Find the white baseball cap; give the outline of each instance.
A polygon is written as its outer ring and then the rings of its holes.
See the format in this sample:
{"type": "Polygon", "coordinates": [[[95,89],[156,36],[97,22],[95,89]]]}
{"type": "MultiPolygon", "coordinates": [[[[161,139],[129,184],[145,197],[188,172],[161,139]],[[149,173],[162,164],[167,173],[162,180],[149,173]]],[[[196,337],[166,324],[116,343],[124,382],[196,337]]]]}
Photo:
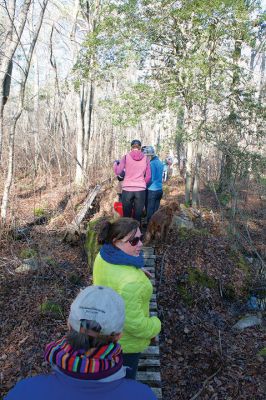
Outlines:
{"type": "Polygon", "coordinates": [[[151,156],[155,156],[155,151],[153,146],[145,146],[145,148],[143,150],[144,154],[147,155],[151,156]]]}
{"type": "Polygon", "coordinates": [[[116,293],[113,289],[101,286],[89,286],[80,292],[72,304],[68,321],[70,325],[75,331],[80,332],[81,320],[89,320],[96,321],[101,327],[100,335],[109,335],[115,333],[121,333],[123,329],[125,317],[125,309],[124,302],[121,296],[116,293]]]}

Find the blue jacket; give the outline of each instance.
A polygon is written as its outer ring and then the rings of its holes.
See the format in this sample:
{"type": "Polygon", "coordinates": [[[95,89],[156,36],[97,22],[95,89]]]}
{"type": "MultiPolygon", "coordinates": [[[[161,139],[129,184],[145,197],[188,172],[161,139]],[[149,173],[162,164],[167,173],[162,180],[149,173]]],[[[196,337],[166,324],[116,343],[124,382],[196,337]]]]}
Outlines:
{"type": "Polygon", "coordinates": [[[52,374],[42,375],[24,379],[17,383],[15,387],[6,395],[5,400],[57,400],[61,399],[66,400],[134,400],[138,399],[153,400],[157,398],[149,387],[136,381],[124,378],[108,382],[104,382],[88,380],[84,380],[73,378],[59,371],[55,370],[52,374]]]}
{"type": "Polygon", "coordinates": [[[156,191],[158,190],[162,190],[162,183],[163,167],[163,163],[159,160],[160,159],[156,156],[152,158],[150,163],[151,169],[151,178],[150,182],[148,186],[148,190],[156,191]]]}

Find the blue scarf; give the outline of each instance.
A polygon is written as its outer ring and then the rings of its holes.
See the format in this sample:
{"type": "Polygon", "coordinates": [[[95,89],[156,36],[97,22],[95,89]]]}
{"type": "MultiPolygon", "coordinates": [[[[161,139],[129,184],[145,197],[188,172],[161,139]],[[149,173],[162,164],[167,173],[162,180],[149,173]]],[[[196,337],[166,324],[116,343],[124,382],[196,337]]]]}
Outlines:
{"type": "Polygon", "coordinates": [[[103,259],[107,262],[113,264],[132,266],[137,268],[141,268],[144,267],[144,258],[142,253],[138,256],[132,256],[127,254],[121,250],[110,244],[105,244],[101,247],[100,252],[100,254],[103,259]]]}

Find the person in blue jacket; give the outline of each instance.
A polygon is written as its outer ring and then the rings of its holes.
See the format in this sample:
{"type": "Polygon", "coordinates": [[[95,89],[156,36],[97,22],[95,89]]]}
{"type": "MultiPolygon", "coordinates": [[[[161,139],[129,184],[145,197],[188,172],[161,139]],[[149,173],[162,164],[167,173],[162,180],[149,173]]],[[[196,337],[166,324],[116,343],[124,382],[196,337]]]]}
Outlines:
{"type": "Polygon", "coordinates": [[[156,400],[156,396],[149,387],[133,380],[125,378],[126,369],[123,365],[123,357],[120,345],[118,343],[124,325],[125,315],[125,308],[123,298],[110,288],[99,286],[90,286],[80,292],[72,304],[68,321],[69,330],[66,336],[47,345],[45,352],[45,359],[53,366],[50,374],[36,376],[19,381],[8,393],[4,400],[57,400],[61,399],[68,400],[134,400],[139,399],[156,400]]]}
{"type": "Polygon", "coordinates": [[[153,214],[158,210],[163,193],[162,187],[163,173],[163,164],[156,155],[153,146],[145,146],[143,151],[150,159],[151,175],[151,179],[147,187],[146,212],[147,210],[147,223],[153,214]]]}

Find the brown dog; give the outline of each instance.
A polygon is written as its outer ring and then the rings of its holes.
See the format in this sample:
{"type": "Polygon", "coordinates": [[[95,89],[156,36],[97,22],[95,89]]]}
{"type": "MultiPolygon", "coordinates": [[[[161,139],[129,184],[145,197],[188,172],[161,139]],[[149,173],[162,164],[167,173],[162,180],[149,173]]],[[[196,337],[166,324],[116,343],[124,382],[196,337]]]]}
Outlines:
{"type": "Polygon", "coordinates": [[[153,214],[149,222],[145,238],[145,244],[150,243],[153,239],[160,240],[164,241],[166,239],[170,225],[171,225],[172,218],[175,212],[179,209],[179,205],[175,202],[171,202],[170,204],[160,208],[160,209],[153,214]]]}

